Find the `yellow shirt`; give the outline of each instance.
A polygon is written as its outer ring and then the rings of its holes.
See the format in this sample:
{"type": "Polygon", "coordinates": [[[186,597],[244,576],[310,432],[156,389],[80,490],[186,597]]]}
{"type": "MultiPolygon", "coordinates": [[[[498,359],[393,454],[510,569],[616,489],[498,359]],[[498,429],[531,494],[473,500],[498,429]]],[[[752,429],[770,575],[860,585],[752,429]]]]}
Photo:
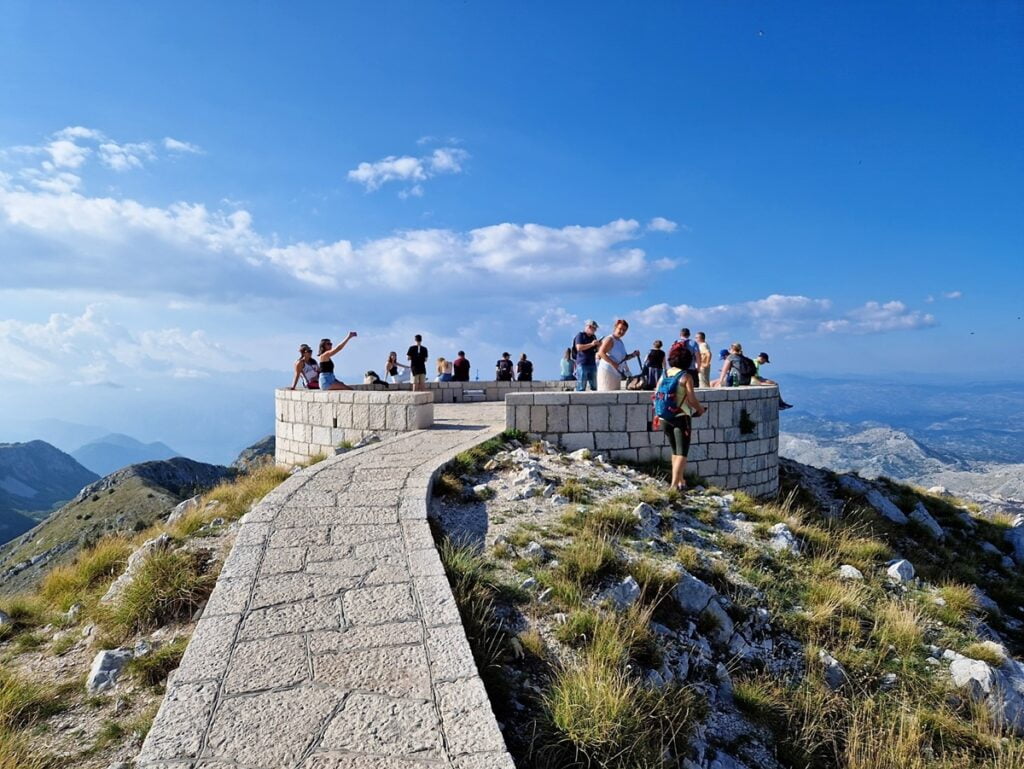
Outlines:
{"type": "MultiPolygon", "coordinates": [[[[679,379],[676,389],[675,395],[676,403],[679,408],[681,413],[692,417],[694,410],[686,401],[686,386],[685,388],[686,374],[679,379]]],[[[682,370],[675,367],[670,367],[663,376],[670,377],[674,376],[682,370]]]]}

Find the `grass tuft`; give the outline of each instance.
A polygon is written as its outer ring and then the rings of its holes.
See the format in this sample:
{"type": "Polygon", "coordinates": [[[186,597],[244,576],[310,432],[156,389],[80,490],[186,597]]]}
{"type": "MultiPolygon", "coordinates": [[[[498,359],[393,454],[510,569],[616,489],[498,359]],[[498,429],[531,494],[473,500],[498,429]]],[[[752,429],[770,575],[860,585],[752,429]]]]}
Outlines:
{"type": "Polygon", "coordinates": [[[168,675],[179,665],[188,642],[187,638],[176,638],[169,643],[163,645],[146,655],[132,659],[127,666],[127,673],[141,683],[148,686],[157,687],[165,683],[168,675]]]}

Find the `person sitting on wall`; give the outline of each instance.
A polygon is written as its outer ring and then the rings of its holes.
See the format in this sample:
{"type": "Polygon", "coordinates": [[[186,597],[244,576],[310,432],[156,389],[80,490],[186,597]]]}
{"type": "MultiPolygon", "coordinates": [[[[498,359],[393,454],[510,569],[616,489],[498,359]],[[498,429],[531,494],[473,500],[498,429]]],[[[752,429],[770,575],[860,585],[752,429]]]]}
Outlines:
{"type": "Polygon", "coordinates": [[[467,382],[470,380],[470,376],[471,364],[465,356],[465,352],[460,350],[457,357],[452,363],[453,374],[452,381],[467,382]]]}
{"type": "Polygon", "coordinates": [[[435,382],[447,382],[452,381],[453,374],[452,371],[452,363],[443,357],[439,357],[437,360],[436,370],[437,374],[435,382]]]}
{"type": "Polygon", "coordinates": [[[399,369],[409,370],[409,366],[398,362],[396,351],[391,351],[384,368],[385,372],[385,381],[392,383],[398,383],[402,374],[399,369]]]}
{"type": "Polygon", "coordinates": [[[511,360],[509,352],[504,352],[501,359],[496,362],[496,380],[509,382],[513,381],[514,366],[511,360]]]}
{"type": "Polygon", "coordinates": [[[349,341],[357,336],[357,332],[351,330],[344,340],[338,345],[332,348],[330,338],[325,338],[320,341],[318,353],[320,366],[319,389],[324,390],[348,390],[352,389],[336,378],[334,371],[334,364],[333,357],[343,349],[349,341]]]}
{"type": "MultiPolygon", "coordinates": [[[[756,371],[751,380],[751,384],[765,386],[778,386],[777,382],[762,376],[761,372],[764,365],[770,363],[769,357],[766,352],[760,352],[754,361],[756,371]]],[[[785,410],[793,407],[792,405],[785,402],[782,397],[780,390],[779,399],[779,410],[785,410]]]]}
{"type": "Polygon", "coordinates": [[[744,355],[741,343],[735,341],[728,350],[722,350],[719,357],[725,359],[719,379],[711,385],[714,387],[731,386],[747,386],[751,384],[751,379],[757,371],[753,361],[744,355]]]}
{"type": "Polygon", "coordinates": [[[520,359],[516,365],[518,382],[527,382],[532,381],[533,367],[533,363],[527,359],[526,353],[522,353],[520,359]]]}
{"type": "Polygon", "coordinates": [[[306,389],[319,389],[319,378],[320,368],[317,362],[313,357],[312,352],[312,348],[306,344],[302,344],[299,349],[299,357],[295,365],[295,375],[290,389],[295,390],[300,377],[302,379],[306,389]]]}
{"type": "Polygon", "coordinates": [[[576,369],[576,363],[573,356],[573,351],[571,347],[567,347],[560,362],[560,381],[575,381],[576,377],[575,371],[576,369]]]}
{"type": "Polygon", "coordinates": [[[653,398],[656,426],[664,431],[672,450],[670,486],[681,492],[686,489],[685,471],[692,432],[692,416],[702,416],[705,409],[696,396],[692,377],[688,374],[693,357],[688,345],[678,341],[672,345],[668,354],[669,367],[658,381],[653,398]]]}

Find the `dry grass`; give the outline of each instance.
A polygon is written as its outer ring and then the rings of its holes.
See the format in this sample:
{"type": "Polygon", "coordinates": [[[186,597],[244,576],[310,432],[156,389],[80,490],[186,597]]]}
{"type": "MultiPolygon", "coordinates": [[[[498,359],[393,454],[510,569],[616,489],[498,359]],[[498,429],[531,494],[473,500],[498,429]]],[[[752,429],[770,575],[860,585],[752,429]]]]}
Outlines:
{"type": "Polygon", "coordinates": [[[969,645],[964,648],[961,653],[970,658],[983,661],[992,666],[998,668],[1005,662],[1005,657],[996,644],[989,642],[977,642],[969,645]]]}
{"type": "Polygon", "coordinates": [[[137,574],[114,605],[99,612],[99,618],[104,628],[116,638],[121,639],[162,626],[172,621],[188,619],[209,595],[216,581],[216,575],[208,572],[203,555],[181,551],[157,550],[147,555],[137,574]]]}
{"type": "Polygon", "coordinates": [[[246,474],[241,475],[232,480],[220,484],[204,495],[203,502],[217,501],[222,503],[209,512],[210,518],[222,517],[230,521],[238,519],[260,500],[290,476],[288,470],[271,465],[264,465],[246,474]]]}
{"type": "Polygon", "coordinates": [[[582,482],[575,478],[567,478],[560,483],[558,491],[561,495],[565,497],[571,502],[579,504],[586,504],[590,502],[592,497],[590,491],[582,482]]]}
{"type": "Polygon", "coordinates": [[[923,618],[917,605],[904,601],[886,601],[875,606],[875,623],[871,634],[876,643],[882,648],[892,645],[898,654],[905,657],[919,651],[923,642],[923,618]]]}
{"type": "Polygon", "coordinates": [[[605,576],[618,570],[619,562],[613,546],[608,538],[585,530],[566,547],[559,552],[559,570],[571,580],[580,585],[592,585],[605,576]]]}
{"type": "Polygon", "coordinates": [[[86,603],[104,592],[106,588],[123,570],[132,549],[132,543],[123,537],[113,536],[102,539],[92,547],[82,552],[71,564],[52,568],[41,581],[38,593],[45,602],[61,611],[65,611],[76,602],[86,603]]]}

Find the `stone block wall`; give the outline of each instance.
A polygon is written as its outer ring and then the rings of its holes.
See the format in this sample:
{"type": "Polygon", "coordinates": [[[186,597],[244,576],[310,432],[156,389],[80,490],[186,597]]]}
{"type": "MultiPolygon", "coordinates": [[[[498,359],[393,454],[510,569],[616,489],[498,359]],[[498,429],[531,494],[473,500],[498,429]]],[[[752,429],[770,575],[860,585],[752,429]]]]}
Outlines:
{"type": "Polygon", "coordinates": [[[278,389],[275,394],[275,459],[278,465],[293,465],[301,463],[318,454],[333,455],[338,444],[344,441],[353,443],[370,434],[378,434],[383,439],[413,430],[429,428],[433,425],[433,396],[430,392],[374,391],[365,390],[331,391],[278,389]]]}
{"type": "MultiPolygon", "coordinates": [[[[463,393],[464,390],[482,392],[484,401],[492,402],[503,401],[507,394],[525,392],[563,392],[575,390],[575,381],[539,380],[528,382],[500,382],[492,380],[482,380],[465,382],[426,382],[427,392],[434,393],[434,403],[460,403],[467,400],[463,393]]],[[[390,384],[386,391],[395,392],[411,392],[411,384],[400,383],[390,384]]],[[[368,386],[359,385],[357,389],[363,389],[368,386]]],[[[374,391],[385,391],[383,388],[374,391]]]]}
{"type": "MultiPolygon", "coordinates": [[[[609,393],[510,393],[506,398],[506,426],[555,443],[569,451],[586,448],[611,460],[637,462],[668,461],[671,451],[664,433],[648,429],[652,417],[651,392],[620,391],[609,393]]],[[[711,484],[725,489],[741,490],[756,496],[774,494],[778,488],[778,388],[752,386],[731,388],[697,389],[697,397],[708,409],[703,416],[694,420],[688,467],[711,484]],[[745,410],[748,420],[741,419],[745,410]]]]}

